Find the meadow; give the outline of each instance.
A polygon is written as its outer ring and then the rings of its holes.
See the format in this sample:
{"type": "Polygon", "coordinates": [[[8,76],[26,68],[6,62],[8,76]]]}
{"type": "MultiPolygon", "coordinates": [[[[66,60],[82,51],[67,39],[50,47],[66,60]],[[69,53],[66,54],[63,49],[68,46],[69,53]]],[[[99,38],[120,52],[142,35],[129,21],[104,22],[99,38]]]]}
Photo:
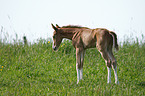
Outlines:
{"type": "Polygon", "coordinates": [[[25,46],[22,41],[17,41],[13,43],[5,43],[0,40],[0,96],[145,96],[145,39],[139,44],[138,39],[134,40],[135,39],[127,39],[120,43],[120,50],[117,52],[113,52],[116,58],[118,63],[118,77],[120,84],[116,85],[114,82],[114,74],[112,70],[111,84],[107,84],[107,68],[103,59],[97,49],[90,49],[86,51],[84,65],[83,80],[77,84],[76,69],[75,49],[73,47],[70,41],[65,40],[60,46],[59,50],[55,53],[52,49],[52,40],[47,40],[41,39],[36,43],[30,44],[25,46]]]}

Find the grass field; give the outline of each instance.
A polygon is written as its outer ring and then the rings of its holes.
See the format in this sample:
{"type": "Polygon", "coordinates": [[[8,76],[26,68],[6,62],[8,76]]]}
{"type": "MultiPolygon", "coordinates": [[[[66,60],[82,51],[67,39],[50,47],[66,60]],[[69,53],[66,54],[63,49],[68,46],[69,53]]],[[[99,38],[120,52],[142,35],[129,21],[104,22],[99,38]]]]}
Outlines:
{"type": "Polygon", "coordinates": [[[22,42],[18,42],[13,44],[2,43],[0,40],[0,96],[58,96],[115,96],[145,96],[145,43],[141,43],[139,44],[137,40],[133,40],[131,44],[128,39],[121,43],[120,50],[115,54],[118,64],[118,76],[120,84],[116,85],[114,82],[114,74],[112,70],[112,83],[107,85],[107,69],[104,61],[99,53],[96,49],[90,49],[86,51],[84,66],[84,71],[83,75],[84,79],[77,85],[76,82],[77,77],[75,61],[75,50],[72,45],[70,41],[64,41],[60,46],[59,50],[55,53],[52,49],[52,42],[45,40],[39,40],[38,43],[31,44],[28,46],[24,46],[22,42]]]}

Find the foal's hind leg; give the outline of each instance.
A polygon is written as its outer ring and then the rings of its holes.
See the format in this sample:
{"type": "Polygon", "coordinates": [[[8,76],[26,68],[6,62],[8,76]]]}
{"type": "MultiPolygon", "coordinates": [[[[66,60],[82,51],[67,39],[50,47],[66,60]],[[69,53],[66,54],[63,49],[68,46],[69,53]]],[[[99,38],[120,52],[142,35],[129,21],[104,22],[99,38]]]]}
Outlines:
{"type": "Polygon", "coordinates": [[[118,84],[119,84],[117,73],[117,62],[112,52],[112,49],[110,49],[109,52],[109,56],[112,62],[112,67],[114,71],[115,79],[115,83],[118,84]]]}
{"type": "Polygon", "coordinates": [[[108,74],[108,76],[107,83],[111,83],[111,61],[108,54],[107,50],[99,50],[101,54],[104,59],[107,66],[108,74]]]}

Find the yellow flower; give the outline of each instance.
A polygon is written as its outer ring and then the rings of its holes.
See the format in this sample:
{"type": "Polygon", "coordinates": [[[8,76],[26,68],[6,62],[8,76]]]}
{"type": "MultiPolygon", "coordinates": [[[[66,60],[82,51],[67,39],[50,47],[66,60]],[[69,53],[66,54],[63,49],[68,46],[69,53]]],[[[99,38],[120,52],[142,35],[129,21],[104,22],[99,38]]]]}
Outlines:
{"type": "Polygon", "coordinates": [[[3,69],[3,66],[2,67],[3,69]]]}
{"type": "Polygon", "coordinates": [[[47,42],[50,43],[50,41],[47,42]]]}
{"type": "Polygon", "coordinates": [[[1,72],[3,70],[1,69],[0,69],[1,72]]]}
{"type": "Polygon", "coordinates": [[[62,47],[66,44],[62,44],[61,47],[62,47]]]}

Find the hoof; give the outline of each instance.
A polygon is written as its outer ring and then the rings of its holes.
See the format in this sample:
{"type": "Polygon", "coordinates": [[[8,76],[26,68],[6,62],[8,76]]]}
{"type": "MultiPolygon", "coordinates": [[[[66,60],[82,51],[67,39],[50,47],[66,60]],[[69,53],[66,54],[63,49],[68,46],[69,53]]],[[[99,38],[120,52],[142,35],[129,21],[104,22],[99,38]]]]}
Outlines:
{"type": "Polygon", "coordinates": [[[80,81],[77,81],[77,85],[79,82],[80,81]]]}

